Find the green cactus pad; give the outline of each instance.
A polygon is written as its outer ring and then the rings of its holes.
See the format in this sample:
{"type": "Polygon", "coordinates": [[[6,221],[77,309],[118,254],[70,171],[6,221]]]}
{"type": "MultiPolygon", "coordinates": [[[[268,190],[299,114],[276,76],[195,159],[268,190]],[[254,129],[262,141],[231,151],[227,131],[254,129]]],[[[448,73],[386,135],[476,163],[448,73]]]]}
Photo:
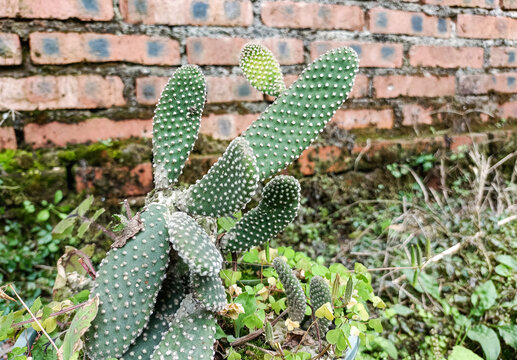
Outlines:
{"type": "Polygon", "coordinates": [[[279,96],[286,88],[283,79],[282,73],[279,64],[270,50],[259,44],[246,44],[241,51],[240,56],[240,66],[245,76],[252,86],[263,93],[272,96],[279,96]]]}
{"type": "Polygon", "coordinates": [[[174,249],[184,261],[188,264],[190,271],[203,276],[218,274],[222,267],[223,260],[221,255],[210,238],[201,226],[191,217],[185,213],[181,212],[175,212],[169,216],[168,225],[170,241],[174,249]]]}
{"type": "MultiPolygon", "coordinates": [[[[310,282],[310,286],[309,290],[311,303],[315,311],[325,304],[329,302],[332,306],[332,299],[331,295],[330,288],[323,278],[319,276],[314,276],[310,282]]],[[[329,328],[331,321],[325,318],[319,318],[317,321],[318,323],[320,335],[321,338],[325,339],[325,335],[329,328]]],[[[311,336],[317,336],[317,332],[314,326],[311,330],[311,336]]]]}
{"type": "Polygon", "coordinates": [[[156,188],[165,188],[175,183],[193,146],[198,134],[202,113],[206,98],[206,81],[199,68],[193,65],[185,65],[176,71],[162,92],[159,102],[156,108],[153,123],[153,156],[154,176],[156,188]]]}
{"type": "Polygon", "coordinates": [[[347,48],[339,48],[328,52],[321,56],[305,69],[297,81],[287,90],[281,94],[241,136],[247,139],[256,157],[261,180],[268,178],[297,159],[318,135],[349,95],[353,85],[358,68],[358,57],[354,50],[347,48]]]}
{"type": "Polygon", "coordinates": [[[298,181],[294,178],[290,176],[281,175],[272,179],[265,187],[262,199],[257,207],[251,210],[236,224],[235,228],[224,235],[221,241],[221,246],[224,251],[228,251],[237,252],[245,250],[270,240],[279,232],[285,228],[295,217],[299,206],[300,196],[300,186],[298,181]]]}
{"type": "Polygon", "coordinates": [[[180,308],[172,321],[171,320],[169,331],[164,335],[162,340],[151,357],[151,360],[212,360],[214,356],[214,352],[213,348],[215,341],[216,321],[212,314],[204,310],[191,296],[187,296],[182,303],[180,308]]]}
{"type": "Polygon", "coordinates": [[[223,286],[219,275],[201,276],[191,272],[191,286],[194,296],[206,310],[212,312],[219,312],[227,305],[225,289],[223,286]]]}
{"type": "Polygon", "coordinates": [[[306,308],[306,298],[300,282],[296,277],[289,265],[280,257],[278,257],[273,260],[273,265],[284,288],[284,290],[287,296],[288,314],[290,319],[301,323],[304,317],[306,308]]]}
{"type": "Polygon", "coordinates": [[[179,308],[182,301],[185,297],[185,288],[181,280],[177,278],[168,278],[163,282],[165,283],[158,296],[154,311],[148,323],[143,332],[131,346],[120,360],[144,360],[149,359],[155,348],[160,342],[164,333],[169,330],[169,320],[176,312],[179,308]]]}
{"type": "Polygon", "coordinates": [[[99,312],[86,335],[86,347],[89,357],[93,360],[114,357],[121,357],[135,339],[140,335],[148,321],[152,311],[165,274],[169,258],[169,245],[165,220],[162,213],[167,210],[165,206],[152,203],[141,214],[143,229],[134,236],[121,248],[113,248],[102,262],[97,273],[97,278],[90,297],[99,295],[100,301],[99,312]]]}
{"type": "Polygon", "coordinates": [[[180,209],[192,214],[217,217],[230,215],[241,209],[248,203],[255,192],[258,181],[258,170],[256,164],[255,158],[246,140],[242,138],[237,138],[232,141],[223,155],[212,167],[204,177],[199,180],[186,191],[185,197],[179,205],[180,209]]]}

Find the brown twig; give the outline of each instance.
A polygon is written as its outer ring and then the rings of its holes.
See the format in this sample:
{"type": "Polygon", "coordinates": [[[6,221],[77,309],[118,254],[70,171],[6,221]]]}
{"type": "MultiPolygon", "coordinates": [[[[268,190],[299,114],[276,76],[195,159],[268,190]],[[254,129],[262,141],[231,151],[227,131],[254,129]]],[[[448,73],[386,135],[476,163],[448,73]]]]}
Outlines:
{"type": "Polygon", "coordinates": [[[86,222],[88,222],[109,237],[114,240],[118,237],[117,236],[115,233],[94,221],[83,215],[84,216],[74,215],[80,218],[82,220],[86,222]]]}
{"type": "MultiPolygon", "coordinates": [[[[264,331],[264,329],[263,328],[255,331],[237,339],[233,342],[229,344],[234,347],[237,346],[241,345],[256,338],[261,335],[264,331]]],[[[288,310],[284,310],[280,315],[271,322],[272,327],[273,326],[283,317],[288,313],[288,310]]]]}
{"type": "Polygon", "coordinates": [[[232,252],[231,254],[232,258],[232,269],[235,273],[237,270],[237,261],[238,259],[237,254],[236,252],[232,252]]]}
{"type": "Polygon", "coordinates": [[[321,338],[319,326],[318,322],[315,315],[315,310],[311,303],[307,305],[311,308],[311,314],[312,322],[315,324],[318,341],[319,346],[319,350],[321,353],[322,347],[321,338]]]}
{"type": "MultiPolygon", "coordinates": [[[[50,314],[49,317],[55,317],[82,307],[88,303],[89,302],[84,302],[61,310],[57,312],[53,313],[50,314]]],[[[21,322],[15,323],[11,325],[12,328],[21,326],[35,321],[34,319],[30,319],[21,322]]],[[[39,320],[43,317],[38,317],[35,319],[39,320]]]]}

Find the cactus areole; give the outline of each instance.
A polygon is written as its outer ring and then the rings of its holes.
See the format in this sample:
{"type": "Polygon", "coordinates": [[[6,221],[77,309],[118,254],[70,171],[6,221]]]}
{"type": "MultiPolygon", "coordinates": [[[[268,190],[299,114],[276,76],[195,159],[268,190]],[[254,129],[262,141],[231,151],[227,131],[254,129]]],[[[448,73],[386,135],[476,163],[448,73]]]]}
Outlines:
{"type": "MultiPolygon", "coordinates": [[[[281,231],[295,218],[300,203],[300,185],[295,178],[283,175],[275,177],[267,183],[258,206],[246,213],[234,228],[217,240],[216,217],[231,215],[245,207],[255,193],[260,181],[268,179],[297,159],[319,134],[350,93],[358,68],[358,58],[353,50],[345,47],[329,51],[310,64],[295,83],[286,89],[278,63],[269,50],[258,44],[247,44],[241,53],[240,66],[249,82],[259,90],[277,98],[241,136],[233,140],[225,152],[204,177],[184,191],[173,189],[197,137],[206,96],[206,81],[198,66],[186,65],[176,71],[162,92],[153,121],[153,162],[155,189],[147,198],[146,205],[139,215],[141,225],[119,248],[113,247],[101,264],[91,296],[99,295],[100,303],[98,314],[86,335],[87,356],[93,360],[113,358],[124,359],[213,359],[216,321],[214,314],[226,306],[227,298],[219,275],[223,262],[222,253],[244,251],[268,241],[281,231]]],[[[298,322],[303,318],[305,303],[303,294],[292,280],[292,273],[285,263],[278,260],[274,264],[285,287],[290,289],[290,316],[298,322]]],[[[319,302],[326,301],[328,291],[322,284],[313,282],[311,288],[319,302]]]]}

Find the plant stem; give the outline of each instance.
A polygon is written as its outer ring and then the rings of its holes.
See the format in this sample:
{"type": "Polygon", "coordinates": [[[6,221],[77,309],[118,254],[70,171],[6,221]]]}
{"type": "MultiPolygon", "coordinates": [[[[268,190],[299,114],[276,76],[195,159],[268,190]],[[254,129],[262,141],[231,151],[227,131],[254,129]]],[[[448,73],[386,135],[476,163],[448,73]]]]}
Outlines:
{"type": "MultiPolygon", "coordinates": [[[[52,313],[48,316],[51,317],[58,316],[82,307],[88,303],[84,302],[77,305],[76,305],[66,308],[54,313],[52,313]]],[[[30,319],[24,321],[12,324],[11,327],[18,327],[35,321],[36,320],[34,319],[30,319]]],[[[41,319],[41,317],[37,317],[36,319],[41,319]]]]}
{"type": "MultiPolygon", "coordinates": [[[[232,347],[241,345],[246,343],[247,342],[252,340],[261,335],[264,331],[264,329],[263,328],[255,331],[237,339],[229,345],[233,346],[232,347]]],[[[284,310],[280,315],[271,322],[272,327],[273,326],[283,317],[288,313],[288,310],[284,310]]]]}

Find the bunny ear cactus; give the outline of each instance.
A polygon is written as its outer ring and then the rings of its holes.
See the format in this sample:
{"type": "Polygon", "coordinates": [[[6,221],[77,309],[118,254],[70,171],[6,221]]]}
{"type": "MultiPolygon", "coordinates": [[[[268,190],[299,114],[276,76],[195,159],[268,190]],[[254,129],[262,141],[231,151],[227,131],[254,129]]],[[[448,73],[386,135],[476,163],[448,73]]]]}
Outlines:
{"type": "MultiPolygon", "coordinates": [[[[330,288],[323,278],[319,276],[314,276],[310,282],[310,286],[309,290],[311,303],[315,311],[327,303],[332,304],[332,300],[331,295],[330,288]]],[[[321,338],[325,338],[325,335],[329,328],[331,321],[325,318],[321,318],[317,320],[318,322],[319,330],[321,338]]],[[[318,335],[314,329],[312,332],[313,336],[318,335]]]]}
{"type": "MultiPolygon", "coordinates": [[[[123,233],[132,235],[118,240],[101,264],[91,297],[99,296],[99,312],[86,335],[87,355],[93,360],[115,357],[121,359],[212,359],[216,322],[213,313],[220,311],[226,304],[226,294],[219,275],[224,260],[220,252],[240,252],[268,241],[294,219],[300,202],[300,186],[296,179],[283,175],[273,178],[265,187],[259,205],[245,214],[232,230],[222,236],[219,242],[215,217],[230,215],[242,209],[252,198],[260,181],[269,178],[298,157],[308,147],[349,94],[357,71],[357,56],[349,47],[333,50],[313,62],[289,89],[285,90],[279,65],[268,50],[258,45],[247,45],[241,55],[241,65],[246,76],[255,87],[278,98],[241,136],[233,140],[224,154],[206,175],[185,191],[172,189],[195,142],[206,97],[206,82],[198,67],[186,65],[177,70],[163,91],[153,119],[153,164],[156,189],[148,196],[146,207],[123,233]]],[[[290,318],[294,321],[303,321],[307,301],[300,285],[289,266],[278,257],[273,263],[287,294],[290,318]]],[[[312,303],[319,302],[315,294],[312,303]]]]}

